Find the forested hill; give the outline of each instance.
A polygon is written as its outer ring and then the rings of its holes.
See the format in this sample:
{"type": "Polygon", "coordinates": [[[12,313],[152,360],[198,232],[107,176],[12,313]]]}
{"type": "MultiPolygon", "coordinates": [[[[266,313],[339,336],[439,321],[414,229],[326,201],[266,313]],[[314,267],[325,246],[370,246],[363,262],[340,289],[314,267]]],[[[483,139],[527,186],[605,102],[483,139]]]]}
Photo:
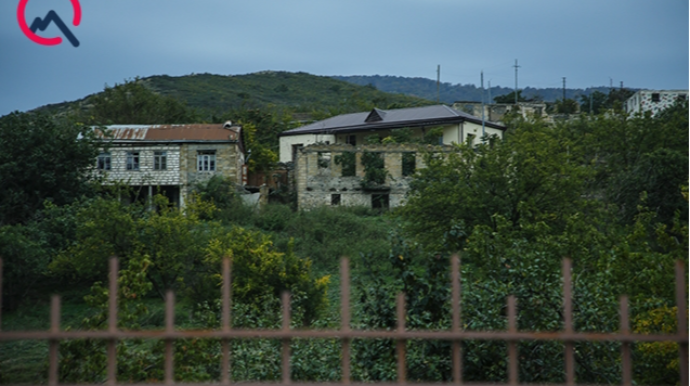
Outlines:
{"type": "MultiPolygon", "coordinates": [[[[333,78],[359,85],[371,85],[379,90],[391,93],[399,93],[437,101],[437,81],[425,78],[411,78],[405,77],[372,75],[374,76],[335,76],[333,78]]],[[[440,83],[440,98],[441,102],[450,104],[456,101],[481,101],[481,88],[471,84],[462,85],[460,84],[440,83]]],[[[523,97],[530,99],[535,97],[546,102],[553,102],[562,98],[563,92],[562,88],[537,88],[528,87],[521,88],[523,97]]],[[[609,88],[603,87],[582,89],[566,89],[566,98],[579,100],[580,95],[587,95],[591,92],[598,91],[608,94],[609,88]]],[[[497,96],[509,94],[514,89],[496,86],[486,90],[487,103],[490,94],[492,99],[497,96]]]]}
{"type": "MultiPolygon", "coordinates": [[[[220,115],[230,110],[242,107],[259,108],[269,106],[286,107],[295,112],[306,112],[319,111],[336,113],[360,111],[373,105],[385,108],[399,106],[431,105],[431,101],[412,96],[390,94],[366,85],[357,85],[325,76],[318,76],[300,72],[296,73],[269,71],[264,71],[250,74],[229,76],[209,74],[196,74],[174,77],[161,74],[136,80],[159,94],[172,97],[199,111],[220,115]]],[[[76,101],[44,106],[38,109],[51,112],[60,112],[72,107],[78,107],[83,110],[89,108],[91,95],[76,101]]]]}

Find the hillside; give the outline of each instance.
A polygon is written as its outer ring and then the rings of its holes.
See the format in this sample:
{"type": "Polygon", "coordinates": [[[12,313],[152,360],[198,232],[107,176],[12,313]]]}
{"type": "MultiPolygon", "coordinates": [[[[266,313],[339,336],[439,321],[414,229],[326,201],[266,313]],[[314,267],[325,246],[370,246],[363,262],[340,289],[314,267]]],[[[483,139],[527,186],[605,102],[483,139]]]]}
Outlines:
{"type": "MultiPolygon", "coordinates": [[[[373,76],[335,76],[333,78],[359,85],[371,85],[379,90],[391,93],[399,93],[437,101],[437,86],[436,81],[425,78],[412,78],[393,76],[385,76],[375,75],[373,76]]],[[[440,83],[440,101],[448,104],[458,101],[481,101],[481,89],[475,85],[470,84],[462,85],[453,85],[449,83],[440,83]]],[[[563,92],[562,88],[551,88],[541,89],[529,87],[524,87],[522,95],[527,98],[536,97],[546,102],[554,102],[558,99],[562,98],[563,92]]],[[[597,91],[608,93],[609,89],[605,87],[583,89],[566,89],[566,97],[579,100],[580,95],[589,95],[590,92],[597,91]]],[[[494,97],[511,93],[514,89],[496,86],[486,90],[486,101],[489,102],[489,96],[494,97]]]]}
{"type": "MultiPolygon", "coordinates": [[[[360,111],[373,105],[383,107],[427,105],[433,102],[417,97],[384,92],[366,85],[361,86],[329,77],[313,75],[301,72],[296,73],[267,71],[249,74],[229,76],[206,74],[194,74],[176,77],[160,75],[143,78],[138,80],[154,91],[164,95],[172,96],[205,115],[221,115],[229,110],[244,107],[258,108],[269,106],[288,108],[294,112],[307,112],[340,113],[360,111]]],[[[53,113],[59,113],[75,107],[88,111],[90,95],[80,100],[44,106],[37,109],[53,113]]]]}

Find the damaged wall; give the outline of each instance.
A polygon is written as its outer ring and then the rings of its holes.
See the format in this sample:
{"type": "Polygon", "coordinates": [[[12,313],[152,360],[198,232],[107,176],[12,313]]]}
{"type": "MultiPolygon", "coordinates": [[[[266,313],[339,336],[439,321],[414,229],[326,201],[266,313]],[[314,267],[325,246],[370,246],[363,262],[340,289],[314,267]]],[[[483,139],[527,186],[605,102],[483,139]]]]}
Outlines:
{"type": "Polygon", "coordinates": [[[404,204],[411,177],[415,170],[425,167],[422,154],[426,152],[447,153],[455,150],[452,146],[435,146],[411,144],[387,144],[354,146],[346,144],[315,144],[303,148],[298,151],[295,172],[298,207],[304,210],[320,206],[364,206],[383,209],[396,207],[404,204]],[[363,159],[364,153],[377,153],[383,160],[383,164],[386,171],[384,183],[364,183],[366,174],[363,159]],[[354,174],[349,167],[348,161],[354,162],[354,174]]]}

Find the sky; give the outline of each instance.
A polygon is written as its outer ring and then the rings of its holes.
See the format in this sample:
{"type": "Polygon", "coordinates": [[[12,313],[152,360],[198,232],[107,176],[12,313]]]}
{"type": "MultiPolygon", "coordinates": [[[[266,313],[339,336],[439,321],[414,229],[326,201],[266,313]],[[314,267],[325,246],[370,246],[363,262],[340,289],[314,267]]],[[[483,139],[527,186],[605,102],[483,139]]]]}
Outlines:
{"type": "Polygon", "coordinates": [[[485,86],[515,87],[515,61],[518,61],[518,87],[562,87],[564,76],[567,88],[585,88],[593,86],[621,86],[651,89],[687,89],[689,80],[689,12],[687,0],[324,0],[80,0],[81,18],[79,25],[73,26],[73,0],[0,0],[0,115],[28,110],[47,104],[78,99],[128,79],[158,75],[180,76],[195,73],[238,75],[267,70],[301,72],[319,75],[385,75],[436,79],[438,64],[441,68],[441,82],[480,85],[480,72],[484,73],[485,86]],[[24,1],[26,23],[54,11],[80,43],[75,48],[54,22],[35,34],[43,38],[63,37],[61,45],[42,46],[29,39],[20,29],[17,10],[24,1]]]}

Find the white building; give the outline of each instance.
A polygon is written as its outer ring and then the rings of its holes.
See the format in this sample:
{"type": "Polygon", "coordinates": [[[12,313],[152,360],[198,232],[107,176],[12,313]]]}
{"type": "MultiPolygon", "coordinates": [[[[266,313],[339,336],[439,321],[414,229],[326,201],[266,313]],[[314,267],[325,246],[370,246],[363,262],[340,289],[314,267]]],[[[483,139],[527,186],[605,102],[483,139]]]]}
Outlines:
{"type": "Polygon", "coordinates": [[[643,113],[650,110],[653,117],[661,111],[671,106],[679,100],[687,100],[688,90],[639,90],[626,101],[626,111],[631,115],[638,113],[643,113]]]}
{"type": "Polygon", "coordinates": [[[483,129],[481,118],[456,110],[444,105],[434,105],[431,106],[385,110],[376,108],[368,112],[339,115],[301,127],[283,132],[279,135],[280,149],[279,162],[295,162],[300,148],[313,144],[321,143],[326,144],[338,144],[363,145],[367,136],[378,135],[381,139],[391,135],[393,130],[407,128],[411,129],[413,137],[423,138],[430,129],[442,128],[441,144],[447,145],[466,142],[478,143],[483,135],[503,137],[506,127],[486,120],[483,129]]]}

